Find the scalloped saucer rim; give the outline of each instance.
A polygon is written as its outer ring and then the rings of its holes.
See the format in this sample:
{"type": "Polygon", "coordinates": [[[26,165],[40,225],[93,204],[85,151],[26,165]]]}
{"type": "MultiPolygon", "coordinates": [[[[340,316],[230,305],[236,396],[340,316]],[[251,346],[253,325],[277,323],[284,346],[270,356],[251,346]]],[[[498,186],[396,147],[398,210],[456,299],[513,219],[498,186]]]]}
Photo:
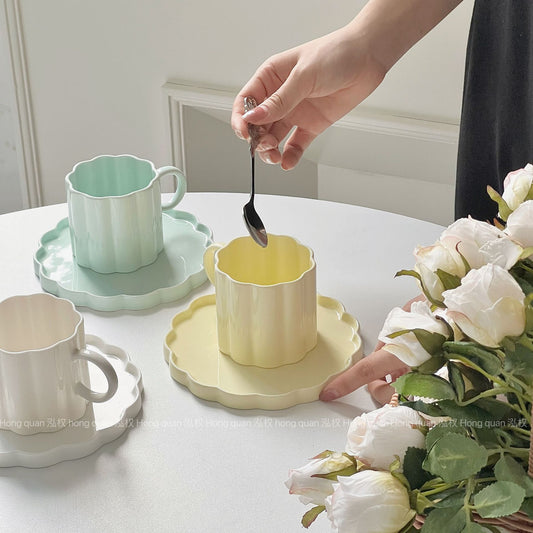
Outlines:
{"type": "Polygon", "coordinates": [[[164,236],[165,247],[155,262],[130,273],[121,273],[101,274],[77,265],[73,257],[70,243],[68,218],[64,218],[42,236],[33,258],[35,272],[44,290],[58,296],[69,299],[76,305],[88,307],[98,311],[139,310],[144,309],[183,298],[207,280],[203,265],[203,252],[212,242],[212,231],[192,214],[185,211],[171,209],[163,212],[164,236]],[[172,269],[186,268],[188,259],[169,243],[176,238],[185,238],[177,234],[179,224],[187,230],[186,236],[190,237],[192,244],[185,249],[194,251],[194,258],[188,261],[198,268],[193,272],[178,273],[182,277],[177,279],[178,274],[172,269]],[[128,286],[145,292],[129,293],[123,289],[121,293],[106,294],[106,284],[111,289],[117,286],[128,286]],[[143,281],[150,284],[162,283],[146,290],[142,289],[143,281]],[[58,277],[66,273],[71,277],[70,281],[58,277]]]}
{"type": "MultiPolygon", "coordinates": [[[[344,306],[337,300],[317,294],[319,344],[297,363],[270,369],[241,365],[219,351],[216,338],[216,299],[214,293],[194,299],[188,308],[173,317],[170,329],[165,337],[163,351],[172,378],[189,389],[192,394],[205,400],[214,401],[231,408],[277,410],[316,400],[325,383],[362,357],[362,342],[359,332],[359,322],[346,312],[344,306]],[[188,349],[197,351],[188,357],[191,362],[196,358],[199,366],[191,370],[190,363],[180,361],[180,354],[175,354],[175,343],[181,334],[185,339],[184,344],[188,349]],[[297,376],[303,383],[289,385],[286,390],[276,390],[289,375],[297,376]],[[245,385],[243,390],[230,390],[233,377],[245,385]],[[200,368],[204,368],[209,378],[193,376],[200,368]],[[342,329],[347,335],[342,339],[335,335],[342,329]],[[219,384],[225,377],[229,378],[224,386],[219,384]],[[329,362],[329,369],[325,363],[329,358],[338,358],[329,362]],[[344,344],[342,354],[339,347],[341,340],[344,344]],[[201,336],[194,332],[195,328],[203,332],[201,336]],[[203,318],[197,318],[203,313],[203,318]],[[206,383],[211,378],[212,383],[206,383]]],[[[181,357],[187,359],[182,351],[181,357]]]]}

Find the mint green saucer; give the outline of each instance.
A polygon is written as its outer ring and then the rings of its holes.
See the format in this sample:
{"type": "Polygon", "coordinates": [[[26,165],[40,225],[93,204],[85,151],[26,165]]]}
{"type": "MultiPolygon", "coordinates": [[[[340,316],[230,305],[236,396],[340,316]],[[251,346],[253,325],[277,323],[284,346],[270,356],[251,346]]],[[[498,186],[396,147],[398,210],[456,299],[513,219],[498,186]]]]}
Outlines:
{"type": "Polygon", "coordinates": [[[212,232],[208,227],[198,222],[195,216],[184,211],[170,210],[163,213],[163,233],[164,247],[155,262],[130,273],[117,273],[103,274],[78,265],[72,255],[68,218],[61,220],[56,227],[42,236],[39,247],[34,256],[34,270],[44,290],[57,296],[71,300],[75,305],[88,307],[99,311],[138,310],[183,298],[207,279],[203,266],[203,255],[205,250],[212,242],[212,232]]]}

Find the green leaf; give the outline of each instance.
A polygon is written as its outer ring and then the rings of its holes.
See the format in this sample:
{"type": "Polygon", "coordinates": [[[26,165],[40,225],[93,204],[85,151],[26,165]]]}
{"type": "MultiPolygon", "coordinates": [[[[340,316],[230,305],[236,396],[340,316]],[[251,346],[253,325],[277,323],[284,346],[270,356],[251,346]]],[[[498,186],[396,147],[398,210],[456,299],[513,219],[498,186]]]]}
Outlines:
{"type": "Polygon", "coordinates": [[[496,448],[500,448],[500,442],[498,439],[498,432],[493,429],[489,428],[484,428],[472,427],[471,429],[475,436],[479,444],[483,445],[486,449],[496,448]]]}
{"type": "Polygon", "coordinates": [[[330,450],[324,450],[324,451],[312,458],[315,459],[320,459],[329,458],[334,452],[330,450]]]}
{"type": "Polygon", "coordinates": [[[427,517],[421,531],[423,533],[456,533],[462,531],[466,523],[466,515],[462,505],[461,507],[437,508],[431,511],[427,517]]]}
{"type": "Polygon", "coordinates": [[[420,344],[428,353],[432,355],[440,351],[442,344],[446,341],[446,337],[443,335],[438,333],[430,332],[426,330],[418,328],[409,329],[401,330],[388,334],[387,337],[391,339],[410,333],[414,334],[420,344]]]}
{"type": "Polygon", "coordinates": [[[522,511],[527,514],[528,517],[533,519],[533,497],[525,498],[520,509],[522,511]]]}
{"type": "Polygon", "coordinates": [[[428,498],[419,491],[416,490],[410,493],[410,498],[411,508],[414,508],[418,514],[425,514],[429,508],[430,509],[434,507],[434,503],[428,498]]]}
{"type": "Polygon", "coordinates": [[[465,384],[460,368],[454,363],[450,361],[447,366],[449,380],[453,387],[455,391],[457,398],[461,401],[463,400],[465,392],[465,384]]]}
{"type": "Polygon", "coordinates": [[[477,444],[474,440],[459,434],[449,434],[438,439],[429,451],[422,467],[435,475],[440,477],[447,483],[451,483],[462,480],[476,474],[486,465],[488,458],[488,453],[485,448],[477,444]]]}
{"type": "Polygon", "coordinates": [[[395,274],[395,277],[405,276],[409,276],[414,277],[419,281],[421,282],[421,278],[420,274],[416,271],[414,270],[410,270],[402,269],[395,274]]]}
{"type": "Polygon", "coordinates": [[[502,220],[507,221],[508,218],[512,211],[506,202],[498,192],[490,186],[487,186],[487,191],[490,198],[498,204],[499,215],[502,220]]]}
{"type": "Polygon", "coordinates": [[[435,504],[435,507],[439,508],[458,507],[462,506],[464,502],[465,494],[465,489],[458,489],[460,490],[455,489],[454,492],[445,498],[435,504]]]}
{"type": "Polygon", "coordinates": [[[499,420],[499,417],[483,409],[474,403],[466,406],[458,406],[455,402],[448,400],[438,401],[438,404],[442,411],[443,416],[448,416],[457,420],[459,424],[464,426],[483,427],[484,422],[489,421],[499,420]]]}
{"type": "Polygon", "coordinates": [[[517,343],[514,347],[514,351],[506,351],[506,356],[504,368],[508,372],[510,372],[517,376],[526,379],[529,383],[533,378],[533,357],[531,352],[527,347],[517,343]]]}
{"type": "Polygon", "coordinates": [[[445,421],[438,424],[432,428],[430,430],[426,436],[426,447],[429,451],[435,443],[441,438],[452,433],[459,434],[464,436],[468,435],[466,429],[458,424],[456,420],[449,421],[445,421]]]}
{"type": "Polygon", "coordinates": [[[525,497],[525,490],[515,483],[507,481],[498,481],[486,487],[474,496],[474,504],[479,515],[484,518],[496,518],[509,515],[519,510],[525,497]]]}
{"type": "Polygon", "coordinates": [[[421,287],[424,294],[429,302],[438,307],[445,307],[442,301],[435,300],[427,290],[424,285],[422,279],[420,275],[417,271],[413,270],[408,270],[404,269],[399,271],[395,275],[395,277],[404,276],[409,276],[413,277],[417,279],[421,287]]]}
{"type": "Polygon", "coordinates": [[[416,372],[423,374],[433,374],[442,368],[447,361],[443,356],[432,356],[432,357],[417,367],[416,368],[416,372]]]}
{"type": "Polygon", "coordinates": [[[452,290],[460,286],[461,282],[461,277],[447,272],[441,269],[437,269],[435,273],[441,282],[445,290],[452,290]]]}
{"type": "Polygon", "coordinates": [[[414,518],[404,526],[398,533],[417,533],[420,531],[419,530],[415,528],[413,524],[414,520],[414,518]]]}
{"type": "Polygon", "coordinates": [[[434,332],[430,332],[419,328],[417,328],[412,330],[422,347],[429,353],[433,355],[440,351],[443,344],[446,340],[446,338],[444,335],[434,332]]]}
{"type": "Polygon", "coordinates": [[[420,374],[411,372],[399,377],[392,385],[399,394],[406,396],[412,395],[439,400],[442,399],[448,399],[450,400],[455,398],[455,393],[453,388],[449,382],[438,376],[432,375],[420,374]]]}
{"type": "Polygon", "coordinates": [[[486,533],[487,529],[479,524],[478,524],[474,522],[467,522],[464,529],[463,529],[462,533],[486,533]]]}
{"type": "MultiPolygon", "coordinates": [[[[502,401],[495,398],[479,398],[475,403],[476,406],[491,414],[495,420],[516,422],[516,411],[513,410],[506,401],[502,401]]],[[[493,427],[496,425],[487,423],[486,422],[485,427],[493,427]]]]}
{"type": "Polygon", "coordinates": [[[309,528],[311,524],[315,521],[319,514],[325,510],[325,505],[320,505],[312,508],[303,515],[301,522],[304,528],[309,528]]]}
{"type": "Polygon", "coordinates": [[[470,384],[475,392],[478,393],[482,392],[491,388],[491,382],[482,374],[478,371],[459,362],[455,361],[454,363],[456,367],[458,367],[463,375],[470,384]]]}
{"type": "Polygon", "coordinates": [[[421,413],[434,417],[438,417],[443,416],[443,413],[436,402],[430,403],[425,402],[421,400],[412,401],[402,402],[402,405],[409,407],[421,413]]]}
{"type": "Polygon", "coordinates": [[[355,465],[351,465],[337,471],[323,474],[314,474],[310,477],[313,477],[336,481],[338,476],[350,476],[356,473],[357,469],[355,465]]]}
{"type": "MultiPolygon", "coordinates": [[[[492,352],[482,348],[477,344],[470,342],[462,342],[448,341],[443,344],[444,355],[449,359],[454,359],[454,356],[462,356],[481,368],[486,372],[492,375],[497,375],[501,372],[502,366],[502,362],[499,357],[492,352]]],[[[459,359],[465,362],[462,358],[459,359]]]]}
{"type": "Polygon", "coordinates": [[[503,455],[494,466],[494,474],[498,481],[509,481],[515,483],[520,486],[525,490],[525,496],[529,497],[533,496],[533,481],[526,472],[523,466],[518,463],[513,457],[507,455],[503,455]]]}
{"type": "Polygon", "coordinates": [[[403,472],[409,483],[409,485],[412,490],[420,488],[427,481],[433,477],[421,467],[426,456],[426,450],[424,449],[413,447],[408,447],[403,459],[403,472]]]}

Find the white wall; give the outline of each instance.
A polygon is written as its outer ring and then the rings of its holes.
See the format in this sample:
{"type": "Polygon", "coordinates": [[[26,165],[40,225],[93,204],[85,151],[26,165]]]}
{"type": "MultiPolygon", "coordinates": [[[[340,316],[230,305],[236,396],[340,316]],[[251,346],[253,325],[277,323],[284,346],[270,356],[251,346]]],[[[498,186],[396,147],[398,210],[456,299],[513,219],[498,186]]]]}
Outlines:
{"type": "MultiPolygon", "coordinates": [[[[166,112],[161,87],[168,80],[208,87],[224,87],[235,91],[247,80],[261,61],[273,53],[331,31],[351,19],[365,2],[360,0],[338,0],[334,4],[321,0],[272,0],[268,3],[239,0],[214,1],[184,0],[153,0],[149,2],[126,0],[46,0],[5,0],[19,4],[27,65],[38,160],[44,203],[62,202],[65,198],[63,179],[75,162],[102,153],[131,153],[153,160],[156,165],[169,164],[170,152],[166,112]]],[[[445,124],[458,124],[465,44],[472,0],[466,0],[462,5],[394,67],[383,84],[361,107],[371,112],[419,118],[445,124]]],[[[399,174],[409,174],[409,168],[399,174]]]]}
{"type": "Polygon", "coordinates": [[[16,149],[15,117],[13,115],[13,92],[10,65],[8,59],[7,40],[4,35],[0,35],[0,214],[21,209],[23,204],[19,179],[18,163],[16,149]]]}

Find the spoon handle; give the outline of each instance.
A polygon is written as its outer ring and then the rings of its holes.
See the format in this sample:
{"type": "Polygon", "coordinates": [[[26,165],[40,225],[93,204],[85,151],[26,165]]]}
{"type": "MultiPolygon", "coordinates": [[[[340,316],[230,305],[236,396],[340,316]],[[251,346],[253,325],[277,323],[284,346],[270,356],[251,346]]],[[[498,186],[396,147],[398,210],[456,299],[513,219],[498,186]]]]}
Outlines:
{"type": "MultiPolygon", "coordinates": [[[[256,125],[248,123],[248,130],[250,138],[250,148],[253,158],[253,153],[254,153],[259,141],[259,129],[256,125]]],[[[244,97],[244,111],[247,112],[253,109],[258,105],[256,101],[252,96],[244,97]]]]}

